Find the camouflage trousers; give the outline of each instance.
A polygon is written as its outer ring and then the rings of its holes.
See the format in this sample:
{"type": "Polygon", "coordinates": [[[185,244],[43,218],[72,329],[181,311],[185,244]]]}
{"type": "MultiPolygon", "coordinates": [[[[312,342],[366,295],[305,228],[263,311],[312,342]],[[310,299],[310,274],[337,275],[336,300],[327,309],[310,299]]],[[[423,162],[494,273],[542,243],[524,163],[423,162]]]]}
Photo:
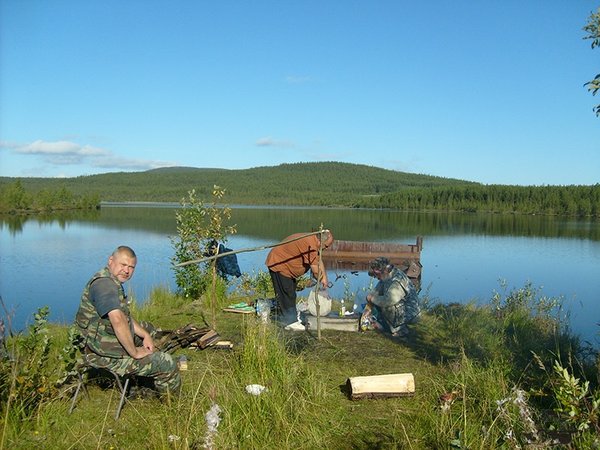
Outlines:
{"type": "Polygon", "coordinates": [[[407,325],[416,322],[420,313],[420,308],[418,303],[418,299],[416,295],[411,295],[393,306],[382,308],[375,306],[375,310],[376,320],[381,323],[386,330],[394,334],[406,335],[409,330],[407,325]]]}
{"type": "MultiPolygon", "coordinates": [[[[89,351],[84,356],[87,363],[93,367],[111,370],[121,376],[130,375],[134,375],[153,379],[156,390],[160,393],[176,393],[180,390],[181,384],[181,376],[177,364],[169,353],[157,351],[139,360],[126,356],[119,358],[104,357],[89,351]]],[[[149,332],[153,339],[158,331],[151,323],[142,321],[140,325],[149,332]]],[[[134,341],[136,346],[142,346],[142,341],[138,336],[134,336],[134,341]]]]}
{"type": "Polygon", "coordinates": [[[176,363],[170,354],[163,352],[157,351],[141,359],[135,359],[128,356],[120,358],[113,358],[101,356],[91,352],[87,352],[84,356],[85,360],[90,366],[110,370],[122,376],[129,375],[133,375],[152,378],[156,389],[160,393],[175,393],[179,392],[181,385],[181,376],[176,363]]]}

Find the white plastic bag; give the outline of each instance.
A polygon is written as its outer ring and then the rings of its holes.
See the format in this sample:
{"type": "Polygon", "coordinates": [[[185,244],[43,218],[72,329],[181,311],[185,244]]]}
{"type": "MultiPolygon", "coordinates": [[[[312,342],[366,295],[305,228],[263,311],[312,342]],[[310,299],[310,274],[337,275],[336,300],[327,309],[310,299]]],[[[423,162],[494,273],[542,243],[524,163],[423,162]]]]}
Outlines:
{"type": "Polygon", "coordinates": [[[308,311],[312,316],[317,316],[316,297],[319,301],[319,315],[324,316],[328,315],[331,311],[332,303],[331,299],[319,293],[320,294],[315,295],[315,291],[311,291],[308,297],[308,311]]]}

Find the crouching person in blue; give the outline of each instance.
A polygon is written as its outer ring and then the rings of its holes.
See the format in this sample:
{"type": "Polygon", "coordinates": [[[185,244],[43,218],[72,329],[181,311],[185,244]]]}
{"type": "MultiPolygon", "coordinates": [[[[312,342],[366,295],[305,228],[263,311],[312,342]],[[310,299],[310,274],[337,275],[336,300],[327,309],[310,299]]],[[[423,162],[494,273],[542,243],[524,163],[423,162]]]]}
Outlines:
{"type": "Polygon", "coordinates": [[[406,337],[409,331],[408,324],[413,323],[417,320],[420,310],[417,292],[412,282],[404,272],[396,267],[385,257],[379,257],[370,262],[369,275],[379,280],[374,290],[366,295],[367,305],[361,319],[361,328],[366,329],[370,328],[379,329],[390,333],[395,337],[406,337]]]}
{"type": "Polygon", "coordinates": [[[161,394],[178,392],[181,385],[181,377],[176,363],[170,354],[157,350],[152,335],[154,328],[149,324],[140,324],[131,315],[123,286],[133,275],[137,261],[136,253],[128,246],[120,246],[109,256],[107,266],[91,277],[84,289],[75,322],[82,338],[83,357],[90,366],[98,368],[108,369],[120,375],[136,375],[153,379],[156,390],[161,394]]]}

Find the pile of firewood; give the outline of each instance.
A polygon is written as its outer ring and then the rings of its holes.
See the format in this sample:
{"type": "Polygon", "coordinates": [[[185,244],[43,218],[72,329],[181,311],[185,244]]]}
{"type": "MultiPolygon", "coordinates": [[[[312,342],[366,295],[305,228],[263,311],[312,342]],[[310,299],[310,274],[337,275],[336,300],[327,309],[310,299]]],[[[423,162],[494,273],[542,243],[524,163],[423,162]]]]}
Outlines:
{"type": "Polygon", "coordinates": [[[190,347],[195,347],[203,349],[216,343],[221,338],[216,332],[208,327],[199,327],[193,324],[189,324],[174,331],[161,331],[156,343],[157,348],[165,352],[171,353],[178,349],[190,347]]]}

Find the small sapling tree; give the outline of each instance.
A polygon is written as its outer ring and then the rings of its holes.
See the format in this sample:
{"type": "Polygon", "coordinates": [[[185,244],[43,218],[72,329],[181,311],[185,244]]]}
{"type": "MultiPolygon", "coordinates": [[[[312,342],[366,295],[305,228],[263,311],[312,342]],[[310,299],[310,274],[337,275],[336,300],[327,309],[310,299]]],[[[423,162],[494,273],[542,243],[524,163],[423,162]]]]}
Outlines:
{"type": "Polygon", "coordinates": [[[181,207],[176,214],[177,230],[178,236],[171,238],[175,253],[172,259],[176,281],[180,294],[192,300],[200,299],[211,286],[212,298],[213,322],[218,284],[215,259],[205,260],[205,258],[212,256],[218,249],[213,243],[218,242],[227,242],[227,236],[236,233],[236,225],[227,225],[231,217],[231,210],[228,206],[219,204],[225,195],[225,189],[215,185],[212,192],[213,201],[208,204],[197,198],[195,190],[188,191],[188,198],[181,199],[181,207]],[[200,261],[196,263],[186,264],[191,261],[200,261]]]}

